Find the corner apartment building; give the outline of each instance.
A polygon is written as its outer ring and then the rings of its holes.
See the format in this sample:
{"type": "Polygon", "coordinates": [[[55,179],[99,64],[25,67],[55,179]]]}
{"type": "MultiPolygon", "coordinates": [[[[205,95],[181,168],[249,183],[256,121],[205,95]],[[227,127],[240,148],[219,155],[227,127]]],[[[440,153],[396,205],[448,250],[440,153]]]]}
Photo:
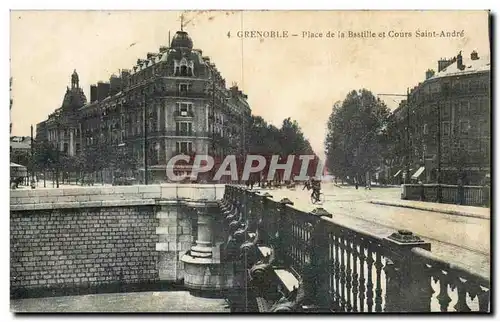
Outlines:
{"type": "Polygon", "coordinates": [[[45,138],[49,141],[58,143],[59,150],[71,156],[78,154],[84,149],[91,149],[104,142],[111,149],[125,148],[129,157],[135,158],[144,171],[145,151],[149,176],[154,181],[166,181],[166,169],[168,160],[176,154],[209,154],[213,156],[220,156],[230,154],[244,154],[246,150],[245,129],[250,118],[251,112],[246,96],[235,83],[228,89],[224,79],[214,63],[198,49],[193,49],[193,42],[186,31],[181,30],[176,33],[169,46],[161,46],[158,52],[151,52],[143,59],[138,59],[136,65],[129,69],[121,70],[120,75],[112,75],[108,82],[100,82],[90,86],[90,98],[88,102],[79,85],[78,75],[75,71],[71,77],[71,87],[67,90],[62,106],[37,126],[37,138],[45,138]]]}
{"type": "Polygon", "coordinates": [[[451,59],[439,59],[437,72],[430,69],[426,72],[425,80],[409,91],[408,100],[403,101],[393,114],[398,123],[399,137],[403,142],[395,143],[401,145],[399,151],[405,151],[402,155],[394,156],[397,160],[392,164],[398,164],[401,169],[394,169],[395,176],[400,175],[409,167],[412,179],[430,183],[437,182],[438,169],[441,169],[441,183],[456,184],[460,177],[466,184],[479,184],[490,172],[491,150],[490,142],[491,138],[490,59],[488,55],[483,56],[474,51],[468,57],[460,53],[451,59]]]}

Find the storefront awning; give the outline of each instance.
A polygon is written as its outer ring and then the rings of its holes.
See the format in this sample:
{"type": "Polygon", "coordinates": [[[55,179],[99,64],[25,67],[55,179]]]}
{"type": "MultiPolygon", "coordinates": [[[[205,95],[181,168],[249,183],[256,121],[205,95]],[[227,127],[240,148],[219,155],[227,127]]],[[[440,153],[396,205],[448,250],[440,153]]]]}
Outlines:
{"type": "Polygon", "coordinates": [[[403,170],[401,170],[397,171],[397,173],[392,177],[397,177],[401,172],[403,170]]]}
{"type": "Polygon", "coordinates": [[[412,175],[411,179],[418,179],[419,176],[424,172],[425,168],[426,167],[421,167],[412,175]]]}

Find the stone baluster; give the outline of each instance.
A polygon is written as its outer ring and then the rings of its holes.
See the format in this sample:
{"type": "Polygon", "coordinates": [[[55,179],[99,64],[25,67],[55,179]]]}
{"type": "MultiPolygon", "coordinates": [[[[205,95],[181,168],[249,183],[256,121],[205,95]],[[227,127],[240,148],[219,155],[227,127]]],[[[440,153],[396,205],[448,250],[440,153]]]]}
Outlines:
{"type": "Polygon", "coordinates": [[[373,296],[374,295],[373,288],[374,284],[373,283],[373,266],[374,262],[373,255],[373,250],[370,242],[366,242],[367,255],[366,259],[367,269],[367,276],[366,293],[366,297],[367,311],[369,312],[373,312],[373,305],[374,301],[373,296]]]}
{"type": "Polygon", "coordinates": [[[359,279],[358,270],[358,257],[359,253],[357,249],[357,245],[355,236],[353,236],[353,241],[352,239],[353,245],[352,249],[353,263],[352,285],[353,300],[352,307],[352,311],[354,312],[358,312],[358,290],[359,282],[358,277],[359,279]]]}
{"type": "Polygon", "coordinates": [[[204,209],[196,208],[197,218],[197,225],[198,223],[197,234],[196,245],[191,247],[191,256],[201,258],[211,258],[213,255],[213,247],[212,242],[213,238],[212,231],[213,223],[213,219],[211,215],[204,209]]]}

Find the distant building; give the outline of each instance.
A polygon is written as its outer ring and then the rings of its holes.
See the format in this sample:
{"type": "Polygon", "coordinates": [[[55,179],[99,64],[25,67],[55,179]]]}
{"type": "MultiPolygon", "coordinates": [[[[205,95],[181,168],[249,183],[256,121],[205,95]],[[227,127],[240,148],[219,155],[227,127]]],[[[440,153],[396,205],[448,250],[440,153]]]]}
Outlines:
{"type": "Polygon", "coordinates": [[[438,160],[441,164],[441,183],[456,184],[459,177],[469,184],[479,184],[490,171],[490,132],[490,86],[491,80],[489,55],[481,56],[475,51],[468,56],[464,56],[460,52],[455,58],[438,60],[438,71],[427,70],[425,80],[409,92],[409,101],[404,100],[392,114],[398,125],[399,136],[397,153],[392,163],[401,169],[394,169],[398,175],[409,165],[413,179],[425,182],[437,182],[438,160]],[[439,141],[441,148],[438,152],[439,141]]]}
{"type": "Polygon", "coordinates": [[[59,144],[59,150],[71,156],[79,153],[84,149],[91,149],[103,142],[112,149],[124,145],[130,158],[135,158],[140,165],[144,165],[144,123],[147,123],[147,149],[148,169],[153,180],[158,181],[166,180],[166,168],[168,160],[176,154],[209,154],[213,156],[220,156],[230,154],[246,154],[245,128],[251,114],[246,95],[234,84],[228,89],[225,81],[209,57],[203,56],[201,50],[193,48],[193,43],[186,31],[178,31],[173,38],[169,47],[161,46],[158,52],[148,53],[146,59],[138,59],[132,70],[122,70],[119,76],[112,75],[109,82],[100,82],[90,86],[90,98],[88,102],[79,84],[78,73],[74,72],[71,78],[71,88],[67,89],[62,106],[49,116],[47,120],[37,125],[37,141],[43,139],[59,144]]]}
{"type": "Polygon", "coordinates": [[[27,136],[12,136],[10,139],[10,162],[11,162],[25,166],[29,166],[28,165],[30,159],[31,147],[31,137],[27,136]]]}

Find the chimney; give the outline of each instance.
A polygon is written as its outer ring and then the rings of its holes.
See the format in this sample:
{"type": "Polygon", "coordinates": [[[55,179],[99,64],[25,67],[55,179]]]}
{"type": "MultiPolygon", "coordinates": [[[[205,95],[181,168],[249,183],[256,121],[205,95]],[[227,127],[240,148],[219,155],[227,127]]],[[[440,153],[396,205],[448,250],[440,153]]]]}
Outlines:
{"type": "Polygon", "coordinates": [[[90,86],[90,102],[92,103],[96,101],[97,99],[97,84],[96,86],[95,84],[90,86]]]}
{"type": "Polygon", "coordinates": [[[471,60],[478,60],[479,58],[478,54],[475,50],[473,51],[472,52],[470,56],[471,60]]]}
{"type": "Polygon", "coordinates": [[[426,72],[425,77],[426,80],[434,76],[435,72],[434,70],[430,69],[429,68],[426,72]]]}
{"type": "Polygon", "coordinates": [[[116,76],[117,75],[112,75],[109,82],[110,84],[110,96],[112,96],[116,94],[121,91],[122,79],[116,76]]]}
{"type": "Polygon", "coordinates": [[[110,85],[109,83],[99,82],[97,84],[97,100],[100,101],[104,100],[109,95],[110,85]]]}
{"type": "Polygon", "coordinates": [[[124,79],[125,79],[125,78],[130,76],[130,70],[126,69],[123,69],[121,72],[121,78],[124,79]]]}
{"type": "Polygon", "coordinates": [[[463,70],[465,66],[463,64],[462,56],[461,51],[460,51],[456,58],[457,63],[457,67],[459,70],[463,70]]]}

